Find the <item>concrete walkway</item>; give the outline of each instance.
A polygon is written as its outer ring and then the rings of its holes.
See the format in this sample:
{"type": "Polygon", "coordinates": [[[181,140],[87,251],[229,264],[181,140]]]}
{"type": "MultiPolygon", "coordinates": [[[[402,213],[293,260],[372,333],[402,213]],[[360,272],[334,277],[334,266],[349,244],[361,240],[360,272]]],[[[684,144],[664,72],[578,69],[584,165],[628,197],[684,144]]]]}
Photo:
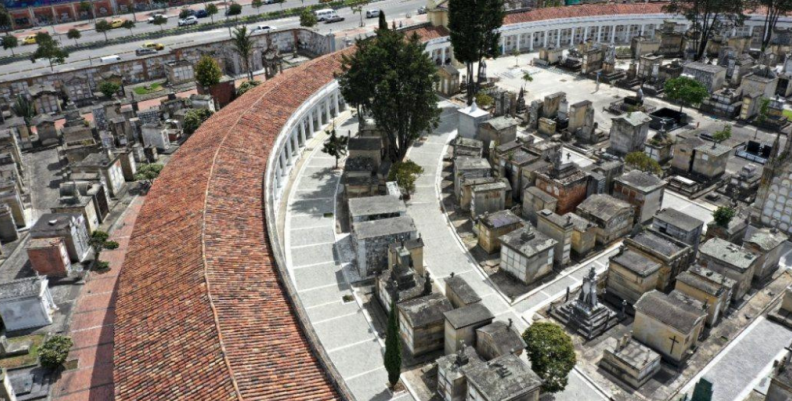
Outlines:
{"type": "MultiPolygon", "coordinates": [[[[384,344],[376,334],[354,294],[349,283],[357,278],[350,265],[351,260],[348,252],[336,253],[336,243],[345,244],[345,236],[337,237],[335,233],[335,196],[338,189],[340,170],[334,170],[335,159],[321,152],[322,143],[327,135],[319,132],[307,145],[305,159],[293,182],[286,205],[285,238],[286,259],[289,272],[310,320],[323,346],[357,400],[413,400],[407,391],[394,396],[387,387],[387,375],[383,362],[384,344]]],[[[351,119],[336,128],[344,134],[348,130],[357,133],[357,124],[351,119]]]]}

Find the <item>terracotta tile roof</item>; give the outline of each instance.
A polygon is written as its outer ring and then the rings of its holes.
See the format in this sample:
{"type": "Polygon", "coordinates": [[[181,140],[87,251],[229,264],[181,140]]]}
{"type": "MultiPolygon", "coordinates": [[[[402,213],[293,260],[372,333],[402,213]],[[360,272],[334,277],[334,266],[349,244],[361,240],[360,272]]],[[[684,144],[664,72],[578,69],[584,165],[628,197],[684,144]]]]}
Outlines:
{"type": "Polygon", "coordinates": [[[665,3],[643,3],[639,4],[593,4],[546,8],[538,9],[521,13],[507,14],[504,20],[504,25],[535,21],[554,19],[573,18],[622,14],[654,14],[663,13],[662,8],[665,3]]]}
{"type": "Polygon", "coordinates": [[[266,232],[262,191],[267,159],[279,130],[303,101],[332,80],[340,64],[340,52],[311,61],[266,82],[211,117],[175,155],[152,188],[138,217],[120,280],[115,333],[115,389],[117,400],[326,400],[340,398],[310,347],[281,285],[266,232]]]}
{"type": "Polygon", "coordinates": [[[406,35],[411,35],[415,33],[420,37],[422,42],[426,42],[430,40],[447,36],[451,35],[448,29],[442,26],[434,26],[428,25],[426,26],[422,26],[415,29],[411,29],[406,31],[406,35]]]}

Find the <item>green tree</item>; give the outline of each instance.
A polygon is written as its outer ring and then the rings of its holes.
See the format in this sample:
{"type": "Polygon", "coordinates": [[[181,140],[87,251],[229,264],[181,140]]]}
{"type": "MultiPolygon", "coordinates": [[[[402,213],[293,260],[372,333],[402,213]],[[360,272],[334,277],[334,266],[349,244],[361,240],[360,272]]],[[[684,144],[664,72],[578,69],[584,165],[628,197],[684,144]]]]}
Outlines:
{"type": "Polygon", "coordinates": [[[236,93],[237,97],[241,96],[245,93],[254,88],[260,85],[261,83],[260,81],[252,80],[246,80],[237,88],[236,93]]]}
{"type": "Polygon", "coordinates": [[[760,99],[760,104],[757,116],[754,120],[754,124],[757,126],[755,132],[754,138],[755,140],[758,136],[759,127],[765,123],[767,119],[769,110],[770,100],[771,99],[765,98],[760,99]]]}
{"type": "Polygon", "coordinates": [[[41,32],[36,35],[36,42],[38,46],[32,57],[33,60],[40,59],[48,59],[52,71],[53,69],[53,63],[63,64],[68,56],[67,52],[59,47],[58,43],[47,33],[41,32]]]}
{"type": "Polygon", "coordinates": [[[658,162],[653,159],[645,153],[641,151],[635,151],[637,152],[632,152],[626,155],[625,160],[625,164],[631,167],[641,170],[641,171],[653,173],[657,175],[662,175],[662,168],[658,162]]]}
{"type": "Polygon", "coordinates": [[[365,25],[363,21],[363,17],[364,7],[368,5],[370,1],[366,0],[358,0],[357,2],[352,5],[350,7],[353,12],[353,14],[356,13],[360,14],[360,21],[359,25],[360,27],[364,27],[365,25]]]}
{"type": "Polygon", "coordinates": [[[385,14],[383,10],[380,10],[379,16],[378,19],[378,29],[386,30],[388,29],[388,25],[387,23],[385,14]]]}
{"type": "Polygon", "coordinates": [[[34,103],[26,97],[21,94],[17,96],[15,101],[11,108],[16,116],[22,117],[24,121],[27,128],[30,128],[32,121],[32,119],[36,116],[36,112],[34,103]]]}
{"type": "Polygon", "coordinates": [[[780,16],[786,15],[792,12],[792,0],[756,0],[757,6],[764,7],[765,20],[763,24],[763,33],[761,43],[761,50],[764,52],[771,41],[773,32],[780,16]]]}
{"type": "Polygon", "coordinates": [[[109,241],[109,233],[99,230],[93,232],[88,243],[94,251],[94,259],[97,263],[97,267],[104,268],[108,268],[108,263],[99,261],[101,252],[106,249],[109,250],[117,249],[119,245],[116,241],[109,241]]]}
{"type": "Polygon", "coordinates": [[[213,19],[214,15],[216,15],[219,11],[217,7],[214,3],[209,3],[205,8],[206,12],[210,17],[213,24],[213,19]]]}
{"type": "Polygon", "coordinates": [[[226,13],[227,17],[233,16],[240,15],[242,11],[242,7],[239,3],[232,2],[228,7],[226,13]]]}
{"type": "Polygon", "coordinates": [[[301,11],[300,16],[300,26],[309,28],[314,26],[318,23],[316,17],[313,12],[306,8],[301,11]]]}
{"type": "Polygon", "coordinates": [[[392,30],[377,30],[374,40],[357,41],[358,49],[354,55],[342,58],[342,74],[339,79],[342,93],[346,101],[355,106],[370,112],[377,124],[388,136],[390,146],[388,150],[390,161],[395,162],[403,159],[410,144],[423,133],[438,126],[440,110],[437,106],[437,97],[434,91],[434,86],[438,80],[436,66],[425,52],[425,48],[416,33],[405,39],[404,33],[392,30]]]}
{"type": "Polygon", "coordinates": [[[483,78],[483,59],[489,57],[495,57],[500,54],[499,43],[500,36],[499,29],[502,25],[505,14],[503,0],[483,0],[479,1],[459,0],[450,0],[448,4],[449,10],[449,24],[450,36],[455,58],[466,65],[467,103],[471,104],[483,78]],[[474,63],[478,63],[478,73],[474,74],[474,63]],[[473,80],[476,75],[478,76],[477,82],[473,80]]]}
{"type": "Polygon", "coordinates": [[[219,83],[222,76],[222,72],[217,62],[210,56],[204,55],[199,60],[195,68],[195,77],[198,84],[207,89],[219,83]]]}
{"type": "Polygon", "coordinates": [[[691,401],[711,401],[713,396],[713,386],[711,382],[703,378],[697,382],[695,386],[691,401]]]}
{"type": "Polygon", "coordinates": [[[161,31],[164,31],[164,25],[167,24],[167,20],[163,15],[159,14],[158,14],[156,15],[155,15],[152,21],[152,24],[159,26],[161,29],[161,31]]]}
{"type": "Polygon", "coordinates": [[[114,82],[110,81],[102,81],[98,86],[99,91],[107,98],[113,98],[117,94],[120,89],[120,86],[114,82]]]}
{"type": "Polygon", "coordinates": [[[190,109],[185,115],[183,126],[183,130],[185,134],[190,135],[194,133],[202,124],[205,121],[214,114],[210,110],[204,109],[190,109]]]}
{"type": "Polygon", "coordinates": [[[486,108],[490,106],[494,103],[494,99],[488,94],[483,92],[480,92],[476,94],[475,99],[478,106],[486,108]]]}
{"type": "Polygon", "coordinates": [[[251,4],[252,7],[257,10],[257,13],[260,13],[260,9],[264,4],[262,0],[253,0],[251,4]]]}
{"type": "Polygon", "coordinates": [[[530,72],[525,71],[522,77],[522,80],[526,83],[533,82],[533,77],[530,72]]]}
{"type": "Polygon", "coordinates": [[[137,172],[134,176],[135,181],[151,181],[157,178],[164,167],[161,163],[153,163],[151,164],[145,164],[138,166],[137,172]]]}
{"type": "Polygon", "coordinates": [[[112,26],[107,20],[103,19],[98,19],[95,24],[95,28],[96,32],[104,34],[104,39],[105,37],[106,43],[108,41],[107,32],[111,30],[112,26]]]}
{"type": "Polygon", "coordinates": [[[7,34],[3,36],[2,41],[2,45],[3,49],[7,50],[10,49],[12,53],[12,57],[15,54],[13,49],[17,47],[18,45],[18,39],[17,37],[12,35],[7,34]]]}
{"type": "Polygon", "coordinates": [[[178,18],[181,19],[187,18],[187,17],[192,15],[191,10],[192,9],[187,8],[183,8],[179,13],[178,18]]]}
{"type": "Polygon", "coordinates": [[[73,343],[69,336],[55,335],[46,340],[43,345],[39,349],[39,360],[42,367],[53,370],[60,368],[66,360],[73,343]]]}
{"type": "Polygon", "coordinates": [[[683,76],[671,79],[665,82],[664,91],[666,98],[680,103],[680,112],[682,112],[683,106],[687,106],[699,104],[705,100],[709,94],[709,93],[705,86],[699,82],[693,79],[683,76]]]}
{"type": "Polygon", "coordinates": [[[695,60],[699,60],[704,56],[708,41],[716,33],[729,25],[740,26],[746,17],[743,13],[747,0],[671,0],[662,8],[666,13],[683,15],[699,33],[699,39],[695,41],[696,51],[695,60]]]}
{"type": "Polygon", "coordinates": [[[81,32],[75,28],[71,28],[67,33],[67,38],[74,40],[76,46],[78,44],[77,40],[81,38],[81,32]]]}
{"type": "Polygon", "coordinates": [[[733,208],[726,206],[719,206],[713,213],[714,222],[719,226],[724,228],[728,228],[730,221],[736,216],[736,212],[733,208]]]}
{"type": "Polygon", "coordinates": [[[726,124],[722,130],[716,131],[713,135],[714,144],[718,144],[727,140],[731,138],[732,134],[732,125],[726,124]]]}
{"type": "Polygon", "coordinates": [[[242,27],[235,28],[232,33],[232,42],[233,50],[241,57],[249,80],[253,80],[253,73],[250,65],[253,49],[253,42],[250,34],[245,26],[240,26],[242,27]]]}
{"type": "Polygon", "coordinates": [[[404,189],[409,195],[415,192],[415,183],[419,175],[424,172],[423,168],[411,160],[404,160],[406,161],[394,163],[389,172],[388,179],[390,181],[396,181],[399,187],[404,189]]]}
{"type": "Polygon", "coordinates": [[[523,334],[523,338],[527,346],[527,354],[531,362],[531,368],[544,382],[542,388],[543,392],[554,393],[564,390],[568,382],[568,374],[574,367],[576,363],[576,357],[572,340],[561,327],[552,323],[538,322],[531,325],[523,334]]]}
{"type": "Polygon", "coordinates": [[[80,11],[88,14],[89,18],[90,19],[94,19],[93,4],[87,1],[81,1],[79,4],[79,9],[80,11]]]}
{"type": "Polygon", "coordinates": [[[401,342],[399,334],[399,321],[398,312],[395,299],[391,303],[388,321],[385,343],[385,348],[384,363],[391,386],[395,386],[398,382],[400,378],[402,361],[401,356],[401,342]]]}
{"type": "Polygon", "coordinates": [[[0,4],[0,28],[7,32],[13,28],[13,19],[11,15],[3,4],[0,4]]]}
{"type": "Polygon", "coordinates": [[[125,20],[122,24],[121,28],[128,29],[130,32],[130,36],[132,33],[133,27],[134,29],[136,25],[134,21],[129,20],[125,20]]]}
{"type": "Polygon", "coordinates": [[[336,162],[335,167],[338,170],[338,163],[339,159],[347,154],[347,147],[349,138],[346,136],[338,136],[336,130],[335,126],[334,124],[328,132],[330,136],[323,146],[322,151],[324,153],[334,157],[336,162]]]}

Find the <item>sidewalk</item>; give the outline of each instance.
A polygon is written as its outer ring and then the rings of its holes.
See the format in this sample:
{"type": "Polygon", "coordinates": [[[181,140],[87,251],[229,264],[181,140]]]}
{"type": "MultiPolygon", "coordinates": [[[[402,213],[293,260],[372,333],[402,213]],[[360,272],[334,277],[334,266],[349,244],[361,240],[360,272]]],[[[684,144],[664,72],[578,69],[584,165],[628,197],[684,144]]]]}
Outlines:
{"type": "Polygon", "coordinates": [[[119,248],[102,252],[101,259],[110,263],[110,269],[105,272],[91,272],[77,301],[75,310],[71,318],[69,334],[74,342],[68,360],[78,359],[77,368],[63,373],[61,377],[53,386],[52,399],[60,401],[78,401],[99,400],[108,401],[114,399],[113,371],[113,343],[116,295],[119,273],[122,267],[135,221],[146,197],[137,196],[111,230],[110,239],[119,243],[119,248]]]}

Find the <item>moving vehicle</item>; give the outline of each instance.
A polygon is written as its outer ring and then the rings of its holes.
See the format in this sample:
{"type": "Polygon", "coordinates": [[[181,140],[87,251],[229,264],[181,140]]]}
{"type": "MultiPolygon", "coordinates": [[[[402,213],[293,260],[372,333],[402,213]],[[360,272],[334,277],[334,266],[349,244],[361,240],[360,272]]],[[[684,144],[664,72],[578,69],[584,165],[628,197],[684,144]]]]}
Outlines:
{"type": "Polygon", "coordinates": [[[331,9],[321,9],[323,10],[318,10],[314,11],[314,13],[316,17],[318,22],[326,21],[328,18],[333,17],[338,17],[338,16],[335,10],[331,9]]]}
{"type": "Polygon", "coordinates": [[[277,29],[278,28],[274,26],[260,25],[254,28],[251,32],[252,33],[268,33],[277,29]]]}
{"type": "Polygon", "coordinates": [[[209,15],[207,11],[203,9],[197,11],[194,16],[197,18],[204,18],[209,17],[209,15]]]}
{"type": "Polygon", "coordinates": [[[103,63],[107,62],[120,61],[121,59],[121,57],[117,55],[108,55],[110,56],[105,56],[100,58],[100,62],[104,62],[103,63]]]}
{"type": "Polygon", "coordinates": [[[422,6],[417,10],[417,14],[422,15],[420,14],[425,14],[427,13],[427,9],[426,6],[422,6]]]}
{"type": "Polygon", "coordinates": [[[158,53],[157,52],[157,50],[152,48],[138,48],[140,49],[136,49],[135,54],[138,56],[149,55],[158,53]]]}
{"type": "Polygon", "coordinates": [[[326,19],[325,22],[327,24],[344,21],[345,19],[346,18],[336,15],[326,19]]]}
{"type": "Polygon", "coordinates": [[[185,18],[178,21],[178,26],[186,26],[198,24],[198,18],[195,16],[189,16],[185,18]]]}
{"type": "Polygon", "coordinates": [[[141,46],[144,48],[149,48],[153,49],[157,51],[162,50],[164,49],[164,45],[161,43],[150,42],[146,42],[141,46]]]}
{"type": "Polygon", "coordinates": [[[110,21],[110,23],[112,28],[121,28],[127,20],[123,18],[115,18],[110,21]]]}
{"type": "Polygon", "coordinates": [[[380,13],[380,10],[378,9],[374,10],[367,10],[366,13],[366,18],[374,18],[379,17],[380,13]]]}
{"type": "Polygon", "coordinates": [[[154,13],[156,14],[152,14],[148,19],[148,23],[153,23],[156,17],[161,17],[167,20],[168,18],[169,17],[165,14],[161,13],[154,13]]]}
{"type": "Polygon", "coordinates": [[[29,35],[24,38],[22,42],[23,42],[24,45],[35,44],[36,44],[36,36],[34,33],[33,35],[29,35]]]}

